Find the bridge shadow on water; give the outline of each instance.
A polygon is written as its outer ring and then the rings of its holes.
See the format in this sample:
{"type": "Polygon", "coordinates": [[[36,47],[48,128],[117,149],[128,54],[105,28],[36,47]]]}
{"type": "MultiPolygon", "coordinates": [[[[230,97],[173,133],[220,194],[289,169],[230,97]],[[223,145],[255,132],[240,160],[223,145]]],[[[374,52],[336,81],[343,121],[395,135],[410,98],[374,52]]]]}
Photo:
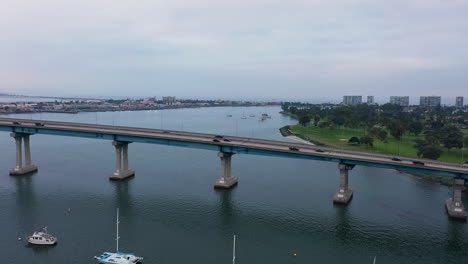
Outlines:
{"type": "MultiPolygon", "coordinates": [[[[33,230],[38,227],[31,226],[30,221],[32,219],[37,215],[36,209],[37,200],[36,193],[34,187],[34,173],[32,174],[17,176],[11,176],[15,184],[16,210],[16,218],[17,230],[33,230]]],[[[23,234],[18,234],[19,236],[23,236],[23,234]]]]}
{"type": "Polygon", "coordinates": [[[237,224],[237,220],[236,209],[232,200],[233,193],[235,190],[233,189],[229,190],[219,189],[215,189],[215,192],[218,197],[218,202],[217,211],[221,223],[220,224],[230,229],[236,226],[237,224]]]}
{"type": "MultiPolygon", "coordinates": [[[[353,239],[354,234],[353,233],[352,226],[350,223],[350,210],[348,206],[346,205],[338,204],[334,203],[333,206],[335,209],[336,215],[336,219],[335,232],[338,239],[342,241],[342,243],[346,243],[353,239]]],[[[352,202],[351,200],[350,203],[352,202]]]]}

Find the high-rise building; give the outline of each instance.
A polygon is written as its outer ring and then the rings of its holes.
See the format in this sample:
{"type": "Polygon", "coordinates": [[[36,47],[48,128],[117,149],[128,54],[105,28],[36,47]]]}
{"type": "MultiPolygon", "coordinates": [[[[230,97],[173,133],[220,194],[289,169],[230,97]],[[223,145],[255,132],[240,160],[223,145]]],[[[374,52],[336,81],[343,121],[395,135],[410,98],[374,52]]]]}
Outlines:
{"type": "Polygon", "coordinates": [[[421,96],[420,99],[420,106],[433,107],[442,105],[441,104],[441,96],[421,96]]]}
{"type": "Polygon", "coordinates": [[[409,96],[390,96],[390,104],[400,105],[401,106],[405,107],[409,106],[409,96]]]}
{"type": "Polygon", "coordinates": [[[458,107],[463,107],[464,101],[463,103],[464,99],[463,96],[460,96],[456,97],[456,99],[455,106],[458,107]]]}
{"type": "Polygon", "coordinates": [[[354,105],[361,104],[362,102],[362,96],[343,96],[343,104],[348,105],[354,105]]]}
{"type": "Polygon", "coordinates": [[[373,105],[374,103],[374,96],[367,96],[367,104],[369,105],[373,105]]]}

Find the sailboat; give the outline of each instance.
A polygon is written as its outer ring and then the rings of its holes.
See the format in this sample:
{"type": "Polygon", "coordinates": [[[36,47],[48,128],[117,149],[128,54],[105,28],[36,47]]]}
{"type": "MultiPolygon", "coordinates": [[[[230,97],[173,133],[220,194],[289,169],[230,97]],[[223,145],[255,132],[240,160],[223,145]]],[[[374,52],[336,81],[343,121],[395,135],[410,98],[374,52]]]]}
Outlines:
{"type": "Polygon", "coordinates": [[[236,251],[236,235],[234,235],[233,240],[233,261],[232,259],[233,263],[234,264],[235,264],[236,255],[234,254],[236,254],[235,249],[236,251]]]}
{"type": "Polygon", "coordinates": [[[116,252],[114,253],[106,252],[102,253],[99,257],[95,256],[93,258],[97,259],[99,264],[142,264],[143,257],[139,257],[131,253],[127,253],[119,252],[119,208],[117,208],[116,232],[116,252]]]}

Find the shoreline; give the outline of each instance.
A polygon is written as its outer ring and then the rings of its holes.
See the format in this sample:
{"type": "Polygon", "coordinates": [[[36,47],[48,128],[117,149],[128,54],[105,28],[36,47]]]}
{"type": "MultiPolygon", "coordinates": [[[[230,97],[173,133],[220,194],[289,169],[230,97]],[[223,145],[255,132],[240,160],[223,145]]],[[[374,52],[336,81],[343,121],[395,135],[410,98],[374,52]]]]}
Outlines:
{"type": "Polygon", "coordinates": [[[279,106],[274,104],[262,105],[257,105],[248,104],[244,105],[213,105],[203,106],[199,105],[193,106],[181,106],[155,107],[137,108],[139,109],[131,108],[122,108],[116,109],[112,108],[102,109],[96,108],[98,109],[90,109],[71,111],[58,110],[56,111],[51,110],[41,111],[35,111],[13,112],[0,112],[0,117],[1,115],[20,114],[25,114],[48,113],[57,113],[74,114],[92,112],[90,113],[99,112],[111,112],[134,111],[138,111],[161,110],[183,109],[194,108],[198,108],[221,107],[268,107],[279,106]]]}
{"type": "Polygon", "coordinates": [[[304,144],[313,145],[315,146],[315,144],[311,142],[298,137],[293,135],[288,135],[290,136],[285,136],[286,138],[297,141],[304,144]]]}
{"type": "MultiPolygon", "coordinates": [[[[411,176],[415,178],[423,181],[428,183],[441,185],[446,186],[452,186],[452,179],[449,177],[437,175],[417,173],[405,172],[400,171],[396,170],[400,173],[411,176]]],[[[300,137],[302,135],[294,133],[289,130],[290,126],[287,126],[280,128],[281,133],[283,137],[289,138],[303,143],[306,142],[310,144],[321,146],[327,146],[326,144],[318,141],[311,141],[311,139],[307,140],[300,137]]],[[[297,119],[295,116],[284,112],[280,112],[281,114],[292,117],[297,119]]],[[[466,188],[462,191],[468,191],[468,188],[466,188]]],[[[371,151],[367,153],[372,153],[371,151]]],[[[331,147],[333,146],[328,146],[331,147]]]]}

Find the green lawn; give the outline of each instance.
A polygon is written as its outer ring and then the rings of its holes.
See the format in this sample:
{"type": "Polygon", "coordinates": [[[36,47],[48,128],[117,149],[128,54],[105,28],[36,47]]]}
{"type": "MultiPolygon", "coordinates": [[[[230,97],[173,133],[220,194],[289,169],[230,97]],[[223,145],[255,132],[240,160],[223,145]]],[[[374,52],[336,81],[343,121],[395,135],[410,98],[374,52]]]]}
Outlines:
{"type": "Polygon", "coordinates": [[[463,133],[468,135],[468,129],[461,129],[463,133]]]}
{"type": "MultiPolygon", "coordinates": [[[[387,139],[388,143],[384,143],[375,139],[373,148],[362,145],[351,145],[347,143],[348,139],[354,136],[360,137],[366,134],[365,129],[352,129],[343,127],[330,129],[331,128],[320,128],[312,125],[305,127],[299,125],[291,126],[291,127],[291,132],[321,143],[339,148],[345,149],[365,151],[400,156],[417,157],[414,140],[419,138],[424,139],[422,135],[417,136],[409,135],[405,135],[400,142],[391,136],[389,135],[387,139]]],[[[461,150],[456,150],[452,149],[450,152],[443,148],[443,152],[439,160],[444,161],[460,163],[461,161],[461,150]]],[[[464,161],[468,161],[468,151],[464,150],[464,161]]]]}

